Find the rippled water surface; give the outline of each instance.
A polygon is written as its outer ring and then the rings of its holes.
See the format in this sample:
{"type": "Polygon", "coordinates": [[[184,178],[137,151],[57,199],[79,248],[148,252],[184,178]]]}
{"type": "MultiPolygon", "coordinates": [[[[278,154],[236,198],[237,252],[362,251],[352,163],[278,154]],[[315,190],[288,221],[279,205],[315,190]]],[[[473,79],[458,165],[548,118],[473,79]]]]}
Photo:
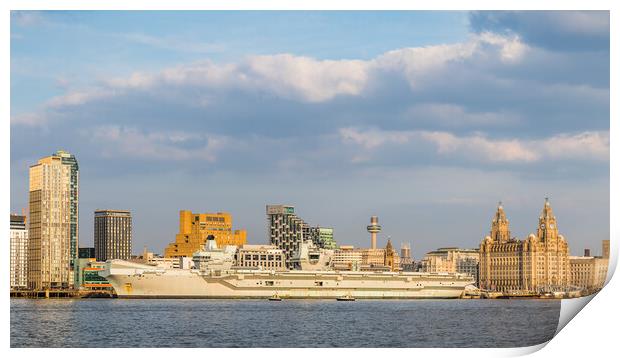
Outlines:
{"type": "Polygon", "coordinates": [[[556,329],[560,310],[559,300],[360,300],[353,302],[340,302],[333,300],[285,300],[277,303],[264,300],[198,300],[54,299],[43,300],[11,299],[11,347],[510,347],[535,345],[551,339],[556,329]]]}

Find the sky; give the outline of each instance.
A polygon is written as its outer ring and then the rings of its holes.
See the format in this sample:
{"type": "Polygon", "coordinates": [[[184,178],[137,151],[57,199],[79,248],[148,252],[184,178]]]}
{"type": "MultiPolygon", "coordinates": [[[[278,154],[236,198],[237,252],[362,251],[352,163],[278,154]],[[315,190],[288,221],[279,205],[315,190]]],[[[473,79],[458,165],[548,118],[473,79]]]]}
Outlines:
{"type": "Polygon", "coordinates": [[[146,247],[159,253],[175,238],[181,208],[198,212],[231,212],[235,228],[248,229],[248,243],[268,243],[265,204],[293,204],[297,214],[310,224],[333,227],[337,243],[367,247],[370,240],[366,229],[371,215],[378,215],[383,229],[377,240],[382,247],[389,236],[396,247],[410,242],[415,259],[440,246],[477,247],[490,230],[491,218],[501,200],[515,237],[522,239],[535,231],[545,198],[549,197],[561,232],[568,241],[572,255],[581,255],[585,247],[600,255],[601,240],[609,239],[609,55],[609,13],[592,11],[460,12],[294,12],[12,11],[11,22],[11,211],[19,212],[28,205],[28,166],[61,148],[76,155],[80,167],[79,246],[93,246],[93,211],[100,208],[132,210],[134,253],[146,247]]]}

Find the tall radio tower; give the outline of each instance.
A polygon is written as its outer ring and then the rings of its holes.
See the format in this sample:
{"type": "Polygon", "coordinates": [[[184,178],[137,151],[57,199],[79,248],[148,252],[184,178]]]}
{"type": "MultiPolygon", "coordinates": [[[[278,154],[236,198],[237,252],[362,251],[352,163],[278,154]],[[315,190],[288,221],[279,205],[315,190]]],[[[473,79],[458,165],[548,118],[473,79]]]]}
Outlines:
{"type": "Polygon", "coordinates": [[[370,224],[371,225],[367,226],[367,230],[371,235],[371,249],[376,249],[376,237],[377,233],[381,231],[381,227],[378,223],[378,217],[376,216],[371,216],[370,220],[370,224]]]}

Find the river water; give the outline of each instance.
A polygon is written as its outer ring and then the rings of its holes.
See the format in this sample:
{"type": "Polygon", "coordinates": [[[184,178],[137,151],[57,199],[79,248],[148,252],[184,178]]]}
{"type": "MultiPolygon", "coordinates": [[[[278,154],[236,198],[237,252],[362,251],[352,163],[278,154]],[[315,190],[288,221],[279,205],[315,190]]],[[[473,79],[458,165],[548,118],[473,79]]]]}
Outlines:
{"type": "Polygon", "coordinates": [[[214,300],[52,299],[10,299],[11,347],[514,347],[540,344],[552,338],[558,323],[560,308],[560,300],[360,300],[352,302],[341,302],[333,300],[285,300],[278,302],[263,300],[214,300]]]}

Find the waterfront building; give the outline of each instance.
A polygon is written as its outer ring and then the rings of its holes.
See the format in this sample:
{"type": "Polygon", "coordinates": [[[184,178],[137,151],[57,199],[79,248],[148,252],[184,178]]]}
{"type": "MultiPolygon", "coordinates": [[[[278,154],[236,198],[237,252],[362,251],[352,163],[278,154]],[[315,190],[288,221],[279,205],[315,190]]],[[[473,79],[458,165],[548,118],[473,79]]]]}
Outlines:
{"type": "Polygon", "coordinates": [[[389,238],[385,248],[379,249],[358,249],[362,257],[362,261],[361,270],[366,270],[370,271],[379,269],[386,270],[395,271],[400,269],[400,257],[392,245],[389,238]]]}
{"type": "Polygon", "coordinates": [[[249,268],[256,269],[261,268],[270,270],[281,271],[286,270],[286,256],[283,250],[280,249],[273,245],[251,245],[245,244],[237,250],[234,258],[235,262],[233,267],[239,269],[249,268]]]}
{"type": "Polygon", "coordinates": [[[571,286],[574,288],[584,290],[598,290],[602,288],[605,282],[608,266],[608,260],[600,258],[588,256],[570,256],[571,286]]]}
{"type": "Polygon", "coordinates": [[[370,225],[367,226],[367,230],[371,235],[371,242],[370,249],[377,249],[377,243],[376,236],[377,238],[377,233],[381,231],[381,227],[378,223],[378,217],[376,216],[371,216],[370,221],[370,225]]]}
{"type": "Polygon", "coordinates": [[[610,257],[610,240],[603,240],[602,243],[602,258],[609,259],[610,257]]]}
{"type": "Polygon", "coordinates": [[[401,252],[400,256],[401,260],[401,265],[406,264],[411,264],[412,262],[411,251],[410,244],[408,243],[402,243],[401,246],[401,252]]]}
{"type": "Polygon", "coordinates": [[[80,288],[82,287],[84,280],[84,269],[90,265],[90,262],[96,261],[94,247],[83,247],[78,249],[78,258],[76,262],[76,269],[78,273],[76,276],[75,287],[80,288]]]}
{"type": "Polygon", "coordinates": [[[95,248],[93,247],[83,247],[78,249],[78,258],[96,258],[95,252],[95,248]]]}
{"type": "Polygon", "coordinates": [[[569,256],[571,279],[571,287],[589,292],[600,290],[604,286],[607,274],[609,263],[609,251],[605,252],[609,247],[609,240],[603,240],[603,256],[590,256],[590,250],[586,249],[583,256],[569,256]]]}
{"type": "Polygon", "coordinates": [[[415,271],[415,266],[413,260],[411,256],[411,248],[409,243],[402,243],[401,245],[400,264],[400,269],[403,271],[411,272],[415,271]]]}
{"type": "Polygon", "coordinates": [[[81,287],[85,289],[92,290],[113,290],[111,284],[103,277],[98,274],[105,269],[105,262],[96,261],[92,260],[85,266],[81,272],[81,287]]]}
{"type": "Polygon", "coordinates": [[[333,269],[359,271],[399,271],[401,259],[397,252],[393,247],[389,238],[386,247],[382,249],[360,248],[355,248],[352,246],[347,246],[341,245],[338,249],[333,252],[332,263],[333,269]]]}
{"type": "Polygon", "coordinates": [[[96,210],[94,213],[94,233],[95,255],[97,261],[104,261],[114,259],[119,259],[126,260],[130,258],[132,246],[132,219],[130,211],[120,210],[96,210]]]}
{"type": "Polygon", "coordinates": [[[353,246],[342,245],[337,249],[335,250],[332,259],[332,268],[336,270],[340,270],[357,271],[361,269],[362,263],[362,253],[360,250],[356,250],[353,246]]]}
{"type": "Polygon", "coordinates": [[[28,265],[28,287],[35,290],[52,289],[66,289],[72,287],[75,280],[74,264],[77,259],[78,237],[78,186],[79,180],[78,163],[74,156],[64,151],[58,151],[51,156],[40,159],[37,164],[31,166],[29,172],[29,218],[28,265]]]}
{"type": "Polygon", "coordinates": [[[359,249],[362,255],[362,266],[380,266],[384,264],[385,258],[385,253],[384,249],[371,248],[369,249],[359,249]]]}
{"type": "Polygon", "coordinates": [[[567,291],[570,284],[569,248],[567,242],[558,230],[557,221],[547,198],[537,224],[537,234],[530,234],[525,241],[510,237],[509,222],[506,217],[503,207],[500,202],[492,222],[490,234],[483,239],[480,246],[480,289],[505,292],[512,291],[520,291],[540,293],[549,292],[567,291]]]}
{"type": "Polygon", "coordinates": [[[312,227],[295,214],[294,207],[286,205],[266,205],[269,243],[283,250],[286,256],[286,265],[290,269],[292,256],[298,251],[301,244],[307,240],[313,241],[318,248],[331,248],[336,246],[333,240],[333,230],[329,228],[316,227],[312,227]],[[321,239],[321,228],[323,233],[323,242],[321,239]]]}
{"type": "Polygon", "coordinates": [[[108,281],[103,277],[98,274],[105,268],[105,262],[97,261],[94,255],[94,248],[78,248],[78,258],[75,266],[78,273],[75,283],[76,288],[88,290],[112,290],[112,287],[108,281]]]}
{"type": "Polygon", "coordinates": [[[222,212],[212,213],[193,213],[187,210],[180,210],[179,232],[176,236],[175,241],[166,247],[164,253],[164,257],[168,258],[181,257],[190,257],[205,244],[208,236],[213,236],[218,246],[221,247],[228,245],[240,246],[245,244],[247,239],[247,234],[246,230],[233,230],[232,214],[222,212]]]}
{"type": "Polygon", "coordinates": [[[27,269],[28,259],[28,231],[26,225],[26,216],[10,214],[10,285],[11,289],[26,289],[28,285],[28,273],[27,269]]]}
{"type": "Polygon", "coordinates": [[[314,242],[318,247],[326,249],[330,249],[332,250],[337,248],[337,244],[334,238],[333,228],[317,227],[318,233],[318,242],[314,242]]]}
{"type": "Polygon", "coordinates": [[[316,246],[320,248],[331,249],[335,249],[337,245],[333,237],[333,228],[328,228],[317,226],[311,226],[307,223],[303,222],[301,226],[304,240],[311,240],[316,246]]]}
{"type": "Polygon", "coordinates": [[[447,248],[440,248],[426,254],[420,262],[420,271],[424,272],[435,273],[443,272],[452,273],[462,273],[467,274],[473,277],[475,282],[478,282],[479,250],[477,249],[461,249],[454,247],[447,248]]]}

